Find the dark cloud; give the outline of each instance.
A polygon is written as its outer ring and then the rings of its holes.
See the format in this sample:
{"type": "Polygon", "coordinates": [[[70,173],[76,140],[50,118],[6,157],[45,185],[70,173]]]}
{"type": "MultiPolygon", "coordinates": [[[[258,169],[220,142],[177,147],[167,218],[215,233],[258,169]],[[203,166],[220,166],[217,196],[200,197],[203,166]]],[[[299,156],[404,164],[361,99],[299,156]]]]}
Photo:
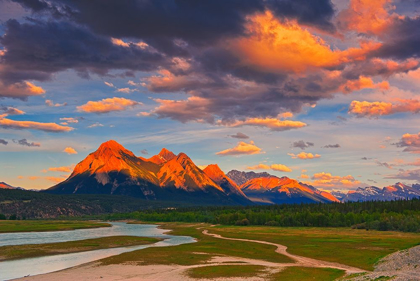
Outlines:
{"type": "Polygon", "coordinates": [[[240,139],[249,139],[249,136],[240,132],[239,132],[234,135],[229,135],[230,137],[240,139]]]}
{"type": "Polygon", "coordinates": [[[323,146],[323,148],[338,148],[342,147],[338,144],[330,144],[323,146]]]}
{"type": "Polygon", "coordinates": [[[143,155],[148,155],[149,153],[147,149],[144,149],[140,151],[143,155]]]}
{"type": "Polygon", "coordinates": [[[314,143],[310,142],[305,142],[302,140],[294,142],[292,144],[293,149],[294,148],[299,148],[303,150],[306,150],[304,149],[310,147],[314,146],[314,143]]]}
{"type": "Polygon", "coordinates": [[[30,143],[26,140],[28,139],[22,139],[20,140],[13,140],[13,142],[23,146],[34,147],[40,147],[41,145],[40,143],[36,143],[32,142],[30,143]]]}
{"type": "Polygon", "coordinates": [[[369,160],[373,158],[371,158],[363,157],[360,159],[365,160],[369,160]]]}
{"type": "Polygon", "coordinates": [[[0,144],[7,145],[8,143],[6,140],[2,139],[0,139],[0,144]]]}
{"type": "Polygon", "coordinates": [[[106,75],[110,69],[136,70],[151,71],[164,64],[164,57],[155,51],[146,48],[144,49],[132,44],[126,47],[113,44],[109,38],[96,35],[85,28],[66,22],[51,22],[34,21],[27,23],[20,23],[15,20],[10,20],[5,23],[5,34],[0,39],[0,43],[8,50],[2,58],[2,63],[7,67],[5,71],[0,71],[0,79],[8,83],[29,79],[39,80],[43,81],[49,79],[53,73],[69,69],[74,69],[82,76],[88,76],[90,72],[102,75],[106,75]]]}

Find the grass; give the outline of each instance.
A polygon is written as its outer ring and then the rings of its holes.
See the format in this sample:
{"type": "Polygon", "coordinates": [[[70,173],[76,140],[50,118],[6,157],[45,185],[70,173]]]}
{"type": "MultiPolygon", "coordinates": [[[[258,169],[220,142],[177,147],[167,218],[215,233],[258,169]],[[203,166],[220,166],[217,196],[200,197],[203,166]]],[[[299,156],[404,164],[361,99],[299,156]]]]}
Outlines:
{"type": "Polygon", "coordinates": [[[281,263],[289,263],[294,261],[285,256],[275,253],[275,247],[270,245],[264,245],[255,243],[224,240],[215,238],[202,234],[202,230],[198,230],[195,228],[205,226],[202,224],[184,224],[172,223],[163,225],[163,228],[169,228],[173,230],[170,234],[191,236],[196,238],[199,242],[176,246],[157,248],[151,248],[125,253],[102,260],[102,264],[118,264],[128,262],[137,262],[141,264],[167,264],[188,265],[201,264],[211,259],[212,256],[223,255],[257,259],[281,263]]]}
{"type": "Polygon", "coordinates": [[[341,270],[328,268],[318,268],[296,267],[288,267],[282,271],[274,274],[270,276],[272,280],[277,280],[300,281],[326,281],[335,280],[340,277],[344,276],[345,272],[341,270]]]}
{"type": "Polygon", "coordinates": [[[265,267],[256,265],[221,265],[219,266],[212,266],[193,268],[186,271],[187,275],[192,278],[196,278],[200,279],[203,278],[207,279],[218,278],[237,278],[254,277],[260,274],[264,273],[265,267]]]}
{"type": "Polygon", "coordinates": [[[208,229],[212,233],[217,233],[223,236],[237,238],[242,238],[268,241],[288,246],[288,252],[294,254],[326,261],[336,262],[368,270],[372,270],[375,263],[385,256],[396,251],[412,247],[420,244],[420,234],[410,233],[369,231],[346,228],[304,228],[292,227],[288,228],[272,227],[250,227],[219,226],[208,229]]]}
{"type": "Polygon", "coordinates": [[[83,221],[60,221],[54,220],[50,221],[42,220],[0,220],[0,233],[21,232],[57,231],[70,230],[91,228],[108,227],[112,226],[110,224],[101,222],[83,221]]]}
{"type": "Polygon", "coordinates": [[[142,245],[154,243],[160,241],[160,239],[144,237],[126,236],[113,236],[111,237],[106,237],[76,241],[62,242],[58,243],[40,244],[19,245],[11,246],[6,246],[0,247],[0,261],[36,257],[68,253],[72,253],[109,248],[125,247],[127,246],[142,245]]]}

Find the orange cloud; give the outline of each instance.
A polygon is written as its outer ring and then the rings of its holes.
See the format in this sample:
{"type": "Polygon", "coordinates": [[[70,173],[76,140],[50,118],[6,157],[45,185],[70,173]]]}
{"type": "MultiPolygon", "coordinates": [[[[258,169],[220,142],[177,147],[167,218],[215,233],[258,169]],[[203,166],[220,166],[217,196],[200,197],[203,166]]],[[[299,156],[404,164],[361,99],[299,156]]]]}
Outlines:
{"type": "Polygon", "coordinates": [[[360,181],[356,180],[353,176],[349,175],[345,176],[334,176],[330,173],[320,172],[322,173],[317,173],[312,176],[312,178],[313,182],[308,183],[310,184],[319,187],[335,187],[333,188],[342,187],[346,187],[348,188],[355,187],[360,184],[360,181]]]}
{"type": "Polygon", "coordinates": [[[131,107],[133,107],[137,105],[141,105],[143,103],[123,98],[114,97],[112,98],[103,99],[100,101],[90,101],[83,105],[77,107],[78,111],[82,112],[93,113],[106,113],[114,111],[122,111],[126,110],[131,107]]]}
{"type": "Polygon", "coordinates": [[[301,72],[315,68],[324,68],[336,66],[348,62],[365,59],[366,54],[372,50],[379,48],[381,44],[377,43],[367,42],[361,44],[360,48],[350,48],[344,51],[338,50],[332,50],[330,46],[321,38],[312,34],[306,29],[302,28],[296,21],[286,20],[281,21],[275,18],[269,10],[262,14],[257,14],[249,18],[246,27],[247,31],[247,35],[238,39],[233,39],[228,42],[229,47],[240,59],[243,65],[252,65],[262,70],[267,70],[273,72],[301,72]]]}
{"type": "Polygon", "coordinates": [[[17,121],[5,118],[0,116],[0,127],[2,127],[8,129],[27,129],[44,131],[49,132],[68,132],[72,130],[74,129],[72,127],[64,126],[59,125],[55,123],[45,123],[30,121],[17,121]]]}
{"type": "Polygon", "coordinates": [[[249,118],[243,121],[237,121],[229,125],[229,126],[233,127],[246,126],[246,125],[251,126],[265,127],[270,129],[274,131],[282,131],[300,128],[308,126],[307,125],[307,124],[299,121],[285,120],[280,120],[276,118],[249,118]]]}
{"type": "Polygon", "coordinates": [[[390,8],[393,8],[389,5],[393,0],[351,0],[348,8],[340,12],[338,16],[338,23],[341,28],[348,30],[352,30],[356,31],[360,33],[375,34],[379,34],[384,31],[391,22],[392,18],[389,13],[390,8]]]}
{"type": "Polygon", "coordinates": [[[407,112],[418,113],[420,110],[420,100],[404,99],[399,99],[399,103],[394,104],[389,102],[379,102],[357,101],[352,101],[349,108],[348,113],[353,114],[359,117],[375,117],[385,115],[389,115],[398,113],[407,112]]]}
{"type": "Polygon", "coordinates": [[[258,164],[258,165],[247,167],[248,170],[271,170],[283,172],[292,172],[292,169],[282,164],[274,164],[270,165],[262,164],[258,164]]]}
{"type": "Polygon", "coordinates": [[[73,154],[78,154],[78,153],[74,148],[70,147],[67,147],[62,151],[70,155],[73,154]]]}
{"type": "Polygon", "coordinates": [[[305,152],[301,152],[298,154],[288,153],[288,155],[292,157],[294,159],[300,159],[305,160],[310,159],[319,158],[322,156],[318,154],[307,153],[305,152]]]}
{"type": "Polygon", "coordinates": [[[239,155],[248,155],[257,154],[261,153],[261,148],[257,147],[252,140],[250,143],[243,142],[239,142],[236,147],[229,149],[224,150],[216,153],[218,155],[224,156],[239,155]]]}
{"type": "Polygon", "coordinates": [[[44,178],[46,179],[53,182],[58,183],[59,183],[67,179],[67,177],[55,177],[49,176],[44,178]]]}
{"type": "Polygon", "coordinates": [[[14,98],[25,99],[31,96],[37,96],[45,93],[44,89],[31,83],[27,81],[23,81],[25,82],[20,82],[12,84],[5,84],[1,82],[0,83],[0,97],[7,97],[14,98]]]}
{"type": "Polygon", "coordinates": [[[340,90],[344,93],[348,93],[364,89],[373,89],[388,90],[390,86],[388,82],[386,81],[381,82],[377,83],[374,83],[372,79],[368,77],[362,76],[358,78],[360,79],[358,80],[350,80],[340,87],[340,90]]]}
{"type": "Polygon", "coordinates": [[[53,167],[48,168],[48,171],[57,172],[64,172],[69,173],[73,170],[74,166],[75,165],[71,165],[71,166],[53,167]]]}

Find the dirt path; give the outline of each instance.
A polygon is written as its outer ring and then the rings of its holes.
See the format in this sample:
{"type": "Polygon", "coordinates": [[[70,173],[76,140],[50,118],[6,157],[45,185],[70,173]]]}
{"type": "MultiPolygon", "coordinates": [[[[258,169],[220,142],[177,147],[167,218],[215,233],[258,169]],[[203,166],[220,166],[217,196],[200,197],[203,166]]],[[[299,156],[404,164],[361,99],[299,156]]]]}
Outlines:
{"type": "Polygon", "coordinates": [[[213,234],[208,232],[208,230],[203,230],[202,233],[206,235],[221,239],[238,241],[251,242],[262,244],[271,245],[278,247],[275,252],[286,256],[296,261],[297,262],[292,265],[297,266],[308,267],[329,268],[333,268],[343,270],[348,274],[367,272],[365,270],[337,263],[330,262],[318,260],[314,259],[291,254],[287,252],[287,247],[283,245],[265,241],[245,239],[224,237],[218,234],[213,234]]]}

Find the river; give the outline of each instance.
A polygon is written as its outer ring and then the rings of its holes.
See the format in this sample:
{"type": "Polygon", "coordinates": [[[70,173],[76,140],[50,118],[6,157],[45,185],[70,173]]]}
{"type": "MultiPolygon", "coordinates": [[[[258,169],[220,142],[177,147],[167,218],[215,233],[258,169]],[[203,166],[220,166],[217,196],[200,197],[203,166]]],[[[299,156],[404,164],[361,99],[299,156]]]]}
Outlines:
{"type": "Polygon", "coordinates": [[[84,252],[32,258],[0,262],[0,280],[7,280],[57,271],[126,252],[152,247],[160,247],[171,246],[195,242],[194,238],[187,236],[177,236],[165,234],[165,230],[159,229],[157,225],[135,224],[128,224],[121,222],[112,222],[112,227],[108,227],[89,229],[83,229],[68,231],[40,232],[5,233],[0,235],[0,246],[12,245],[35,244],[53,243],[88,239],[111,236],[116,236],[125,235],[130,236],[153,237],[166,239],[155,244],[107,249],[96,250],[84,252]]]}

